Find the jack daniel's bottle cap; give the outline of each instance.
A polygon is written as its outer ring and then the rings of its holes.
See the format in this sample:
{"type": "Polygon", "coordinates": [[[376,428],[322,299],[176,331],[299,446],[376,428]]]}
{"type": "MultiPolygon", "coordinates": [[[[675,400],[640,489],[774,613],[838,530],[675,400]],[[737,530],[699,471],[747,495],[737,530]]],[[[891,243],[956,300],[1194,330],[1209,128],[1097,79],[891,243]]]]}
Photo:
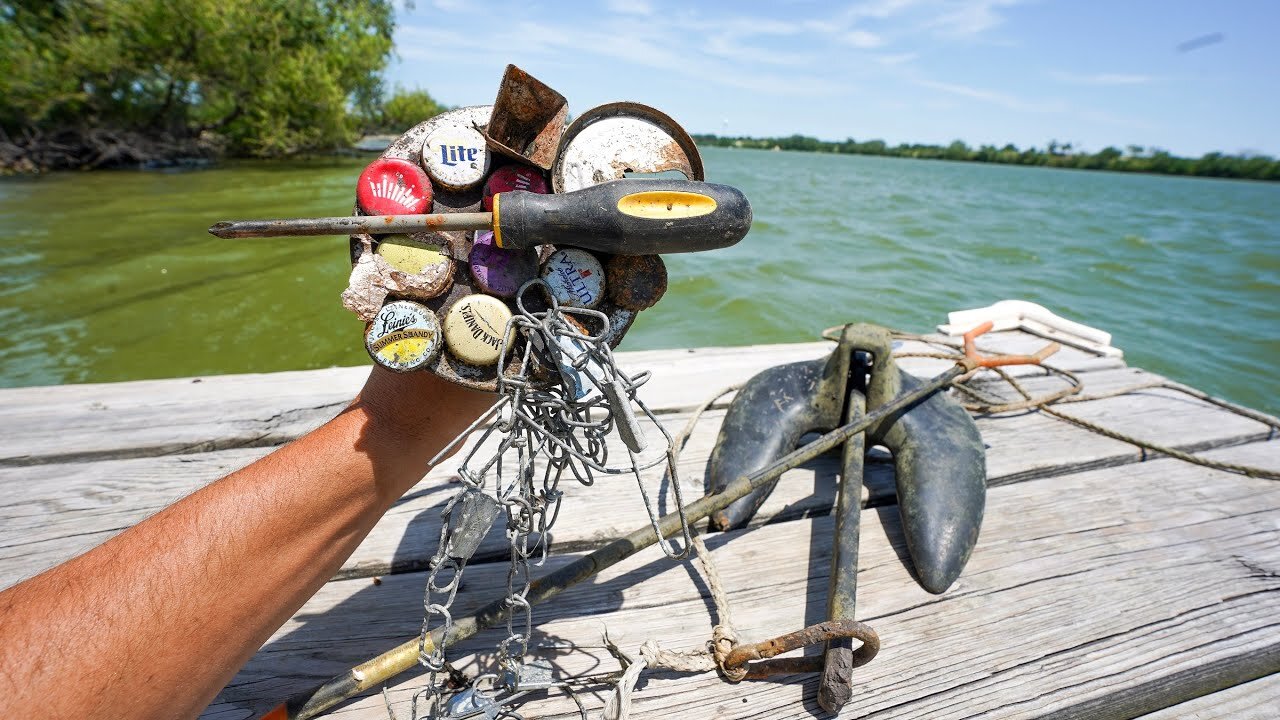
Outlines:
{"type": "Polygon", "coordinates": [[[496,364],[503,348],[503,334],[513,314],[503,301],[490,295],[475,294],[458,299],[449,310],[444,321],[445,340],[451,353],[464,362],[479,366],[490,366],[496,364]]]}
{"type": "Polygon", "coordinates": [[[390,302],[383,306],[366,331],[366,347],[374,361],[386,368],[400,372],[412,371],[423,367],[435,359],[441,347],[441,335],[439,321],[429,309],[415,302],[402,300],[390,302]]]}

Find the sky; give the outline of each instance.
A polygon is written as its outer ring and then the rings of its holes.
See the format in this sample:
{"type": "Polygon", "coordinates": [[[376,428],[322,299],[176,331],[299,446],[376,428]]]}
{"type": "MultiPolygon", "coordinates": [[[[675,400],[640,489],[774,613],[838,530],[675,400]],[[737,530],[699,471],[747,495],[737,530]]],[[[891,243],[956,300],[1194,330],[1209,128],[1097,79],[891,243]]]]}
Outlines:
{"type": "Polygon", "coordinates": [[[610,0],[599,2],[418,0],[397,10],[396,57],[386,72],[389,86],[425,90],[449,106],[492,103],[506,63],[517,64],[566,96],[573,115],[605,102],[631,100],[660,108],[692,133],[757,136],[812,135],[823,139],[943,144],[959,139],[969,143],[1045,147],[1052,139],[1093,153],[1107,146],[1141,145],[1193,156],[1211,152],[1280,154],[1280,2],[1265,0],[920,0],[676,2],[668,0],[610,0]]]}

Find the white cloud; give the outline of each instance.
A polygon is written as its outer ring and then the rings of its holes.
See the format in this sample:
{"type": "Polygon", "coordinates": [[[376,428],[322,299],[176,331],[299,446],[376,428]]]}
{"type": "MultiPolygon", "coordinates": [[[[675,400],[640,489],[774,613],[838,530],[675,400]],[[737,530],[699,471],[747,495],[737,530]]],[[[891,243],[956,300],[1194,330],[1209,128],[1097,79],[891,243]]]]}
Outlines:
{"type": "Polygon", "coordinates": [[[972,37],[983,33],[1003,23],[1004,17],[1000,10],[1018,5],[1022,0],[959,0],[955,2],[949,2],[942,5],[942,13],[927,25],[941,35],[955,37],[972,37]]]}
{"type": "Polygon", "coordinates": [[[886,41],[880,36],[868,31],[854,29],[843,36],[842,42],[853,47],[861,49],[869,49],[884,46],[886,41]]]}
{"type": "Polygon", "coordinates": [[[652,15],[654,11],[652,5],[646,0],[608,0],[607,5],[608,9],[616,13],[621,14],[643,16],[648,16],[652,15]]]}
{"type": "Polygon", "coordinates": [[[950,94],[991,103],[1007,109],[1022,112],[1044,113],[1061,112],[1067,108],[1061,101],[1039,102],[1025,100],[1007,93],[955,83],[947,83],[921,78],[912,78],[912,82],[922,87],[936,90],[950,94]]]}
{"type": "Polygon", "coordinates": [[[881,65],[893,67],[906,64],[912,62],[918,57],[918,53],[902,53],[883,55],[879,55],[875,57],[875,61],[881,65]]]}
{"type": "Polygon", "coordinates": [[[1054,71],[1049,74],[1055,79],[1066,84],[1094,86],[1126,86],[1148,84],[1154,80],[1150,76],[1135,74],[1107,73],[1089,74],[1082,74],[1060,71],[1054,71]]]}

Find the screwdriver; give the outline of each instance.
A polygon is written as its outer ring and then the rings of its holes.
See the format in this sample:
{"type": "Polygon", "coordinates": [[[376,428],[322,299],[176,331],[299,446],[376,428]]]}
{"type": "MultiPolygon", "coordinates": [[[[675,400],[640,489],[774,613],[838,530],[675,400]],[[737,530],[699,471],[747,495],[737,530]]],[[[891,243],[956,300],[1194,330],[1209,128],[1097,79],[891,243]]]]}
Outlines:
{"type": "Polygon", "coordinates": [[[219,222],[208,229],[219,238],[232,238],[400,233],[418,231],[492,230],[499,248],[520,249],[542,244],[568,245],[620,255],[642,255],[705,251],[731,246],[745,237],[752,223],[751,206],[742,192],[731,186],[674,179],[614,180],[570,193],[548,195],[517,191],[495,194],[492,213],[454,213],[411,215],[356,216],[219,222]]]}

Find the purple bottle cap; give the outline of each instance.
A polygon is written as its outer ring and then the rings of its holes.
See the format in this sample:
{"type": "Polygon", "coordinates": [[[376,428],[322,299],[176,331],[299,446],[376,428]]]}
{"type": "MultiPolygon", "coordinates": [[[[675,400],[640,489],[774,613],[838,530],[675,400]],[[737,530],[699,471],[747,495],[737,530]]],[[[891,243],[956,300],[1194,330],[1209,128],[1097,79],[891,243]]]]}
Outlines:
{"type": "Polygon", "coordinates": [[[530,248],[519,250],[510,250],[497,247],[494,243],[492,231],[476,232],[469,258],[470,269],[474,279],[484,293],[501,297],[514,297],[521,285],[537,276],[538,266],[536,253],[530,248]]]}

